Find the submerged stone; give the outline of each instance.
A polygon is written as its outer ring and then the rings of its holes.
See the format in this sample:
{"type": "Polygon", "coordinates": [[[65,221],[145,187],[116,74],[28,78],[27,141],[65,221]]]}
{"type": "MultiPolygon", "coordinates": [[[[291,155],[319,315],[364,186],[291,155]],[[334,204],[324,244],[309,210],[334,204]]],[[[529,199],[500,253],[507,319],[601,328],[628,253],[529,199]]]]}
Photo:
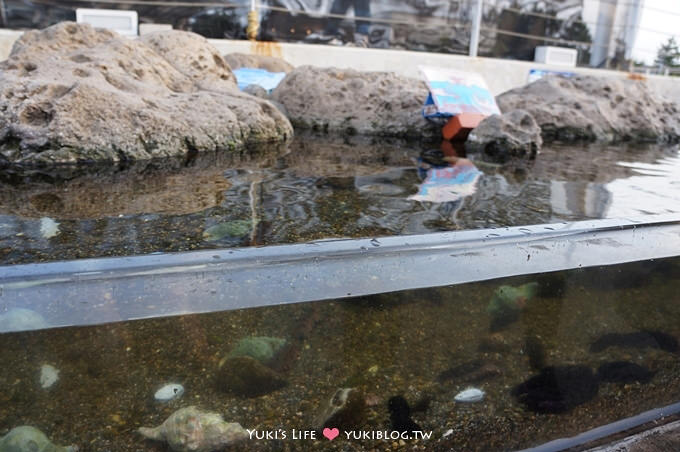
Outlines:
{"type": "Polygon", "coordinates": [[[477,388],[468,388],[455,395],[454,399],[456,402],[465,403],[472,403],[479,402],[483,400],[485,396],[485,392],[477,388]]]}
{"type": "Polygon", "coordinates": [[[528,301],[535,296],[538,291],[539,286],[537,282],[532,282],[516,287],[505,285],[501,286],[495,291],[489,304],[487,310],[491,317],[492,329],[497,329],[507,325],[515,321],[519,318],[519,313],[525,308],[528,301]]]}
{"type": "Polygon", "coordinates": [[[597,377],[589,367],[573,365],[574,366],[552,366],[542,369],[540,373],[513,388],[512,394],[530,410],[539,413],[560,413],[565,412],[592,399],[597,395],[599,382],[597,377]]]}
{"type": "Polygon", "coordinates": [[[204,241],[216,241],[225,238],[235,238],[242,237],[251,232],[252,224],[251,220],[235,220],[217,224],[206,229],[203,234],[204,241]]]}
{"type": "Polygon", "coordinates": [[[51,365],[47,364],[41,365],[40,378],[40,384],[43,389],[48,389],[54,385],[59,379],[59,375],[60,371],[51,365]]]}
{"type": "Polygon", "coordinates": [[[226,359],[219,366],[216,379],[217,387],[220,391],[231,393],[245,397],[256,397],[273,392],[287,385],[287,381],[275,371],[264,365],[255,359],[247,356],[239,356],[226,359]]]}
{"type": "Polygon", "coordinates": [[[156,391],[154,395],[155,400],[162,402],[167,402],[179,398],[183,395],[184,391],[184,387],[180,384],[174,383],[165,385],[156,391]]]}
{"type": "Polygon", "coordinates": [[[21,426],[13,428],[6,436],[0,438],[0,452],[75,452],[79,449],[73,446],[63,447],[52,444],[45,434],[36,428],[31,426],[21,426]]]}
{"type": "Polygon", "coordinates": [[[254,359],[267,366],[271,365],[276,359],[278,354],[283,350],[287,343],[286,339],[273,337],[261,336],[242,338],[229,353],[227,357],[249,357],[254,359]]]}

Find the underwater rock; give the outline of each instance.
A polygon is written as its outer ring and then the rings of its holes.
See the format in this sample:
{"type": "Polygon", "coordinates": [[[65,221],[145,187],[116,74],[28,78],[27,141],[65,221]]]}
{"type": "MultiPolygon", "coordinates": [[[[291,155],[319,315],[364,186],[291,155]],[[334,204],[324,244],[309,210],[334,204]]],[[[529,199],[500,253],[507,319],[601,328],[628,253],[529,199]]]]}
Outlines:
{"type": "Polygon", "coordinates": [[[0,160],[9,165],[35,166],[83,162],[115,162],[190,155],[202,151],[235,152],[253,145],[284,141],[292,136],[293,130],[287,118],[269,102],[238,91],[233,73],[219,53],[205,38],[190,32],[171,30],[129,39],[107,30],[73,22],[62,22],[40,30],[27,31],[15,42],[8,59],[0,63],[0,160]]]}
{"type": "Polygon", "coordinates": [[[647,330],[630,333],[609,333],[602,336],[592,343],[590,347],[590,352],[600,352],[610,347],[637,348],[654,348],[673,353],[678,353],[678,341],[675,337],[661,331],[647,330]]]}
{"type": "Polygon", "coordinates": [[[313,423],[315,428],[320,429],[327,427],[345,429],[349,429],[360,426],[366,421],[366,403],[364,394],[361,390],[354,388],[339,388],[326,403],[321,406],[319,413],[313,423]]]}
{"type": "Polygon", "coordinates": [[[491,329],[496,330],[506,326],[518,320],[519,314],[525,307],[528,301],[535,296],[539,288],[538,283],[532,282],[516,287],[505,285],[501,286],[495,291],[489,304],[487,310],[491,317],[491,329]]]}
{"type": "Polygon", "coordinates": [[[390,418],[392,431],[405,432],[411,433],[413,431],[421,431],[420,426],[411,419],[411,409],[406,399],[402,396],[393,396],[388,401],[388,409],[390,413],[390,418]]]}
{"type": "Polygon", "coordinates": [[[41,365],[40,380],[40,384],[43,389],[48,389],[54,385],[59,379],[59,370],[52,366],[48,364],[41,365]]]}
{"type": "Polygon", "coordinates": [[[457,394],[454,398],[455,402],[466,403],[470,403],[479,402],[483,400],[485,396],[485,392],[477,388],[467,388],[457,394]]]}
{"type": "Polygon", "coordinates": [[[216,241],[225,238],[237,238],[245,236],[251,232],[252,224],[251,220],[236,220],[217,224],[206,229],[203,233],[203,239],[207,241],[216,241]]]}
{"type": "Polygon", "coordinates": [[[42,237],[46,239],[52,238],[60,233],[59,228],[60,223],[59,223],[52,219],[48,217],[42,217],[40,220],[40,232],[42,237]]]}
{"type": "Polygon", "coordinates": [[[158,427],[153,428],[141,427],[137,430],[140,434],[149,439],[167,442],[171,449],[176,452],[212,452],[244,440],[249,437],[247,431],[238,423],[226,423],[220,414],[212,412],[203,412],[194,406],[190,406],[176,411],[172,414],[158,427]]]}
{"type": "Polygon", "coordinates": [[[180,384],[172,383],[165,385],[156,391],[154,395],[155,400],[162,402],[167,402],[176,399],[180,398],[184,392],[184,387],[180,384]]]}
{"type": "Polygon", "coordinates": [[[597,377],[588,366],[552,366],[542,369],[540,373],[513,388],[512,394],[529,409],[538,413],[560,413],[565,412],[592,399],[597,395],[599,382],[597,377]]]}
{"type": "Polygon", "coordinates": [[[247,356],[236,356],[222,361],[218,369],[216,380],[218,389],[222,391],[235,394],[246,397],[255,397],[270,393],[279,389],[287,385],[287,381],[275,371],[264,365],[255,359],[247,356]]]}
{"type": "Polygon", "coordinates": [[[287,344],[286,339],[273,337],[261,336],[254,336],[241,339],[229,353],[228,358],[240,357],[244,356],[253,358],[263,364],[269,366],[275,362],[279,354],[283,351],[287,344]]]}
{"type": "Polygon", "coordinates": [[[75,452],[79,449],[74,446],[63,447],[52,444],[45,434],[36,428],[31,426],[20,426],[14,428],[6,435],[0,439],[0,452],[75,452]]]}
{"type": "Polygon", "coordinates": [[[603,363],[598,369],[598,376],[601,381],[617,383],[633,383],[633,382],[648,383],[652,378],[657,373],[635,363],[623,361],[603,363]]]}
{"type": "Polygon", "coordinates": [[[0,332],[9,332],[33,330],[48,328],[50,326],[42,316],[42,315],[32,310],[23,308],[13,308],[4,314],[0,314],[0,332]]]}

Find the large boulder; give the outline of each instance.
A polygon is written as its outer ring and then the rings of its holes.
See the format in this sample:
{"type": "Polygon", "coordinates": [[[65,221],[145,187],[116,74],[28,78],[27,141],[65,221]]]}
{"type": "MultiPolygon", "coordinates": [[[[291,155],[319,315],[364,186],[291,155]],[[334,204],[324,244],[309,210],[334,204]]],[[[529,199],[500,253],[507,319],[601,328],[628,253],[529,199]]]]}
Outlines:
{"type": "Polygon", "coordinates": [[[542,144],[541,130],[533,117],[527,112],[523,110],[514,110],[500,115],[493,115],[484,119],[469,135],[466,144],[466,150],[481,153],[485,159],[500,162],[506,162],[513,159],[534,159],[542,144]]]}
{"type": "Polygon", "coordinates": [[[287,75],[272,93],[271,98],[284,106],[293,125],[298,128],[354,134],[411,137],[430,136],[442,133],[439,127],[435,127],[422,117],[421,110],[429,92],[426,84],[422,81],[387,72],[361,72],[349,69],[323,68],[308,66],[300,66],[287,75]]]}
{"type": "Polygon", "coordinates": [[[232,70],[244,67],[247,68],[254,68],[263,69],[272,72],[283,72],[287,73],[291,72],[294,68],[291,64],[284,60],[273,56],[238,53],[231,53],[224,55],[224,58],[232,70]]]}
{"type": "Polygon", "coordinates": [[[525,110],[533,116],[541,129],[544,140],[572,141],[583,140],[608,142],[623,141],[677,141],[680,137],[680,118],[678,106],[658,98],[647,86],[644,82],[614,78],[585,76],[580,75],[568,78],[557,76],[548,76],[526,86],[509,91],[498,96],[496,100],[501,110],[505,112],[517,109],[525,110]]]}
{"type": "Polygon", "coordinates": [[[200,151],[235,150],[251,144],[284,140],[292,135],[291,123],[270,103],[238,91],[233,74],[218,52],[204,39],[194,34],[180,31],[166,31],[133,40],[88,25],[64,22],[40,31],[27,31],[15,44],[8,60],[0,63],[0,165],[31,165],[91,161],[119,161],[190,155],[200,151]]]}

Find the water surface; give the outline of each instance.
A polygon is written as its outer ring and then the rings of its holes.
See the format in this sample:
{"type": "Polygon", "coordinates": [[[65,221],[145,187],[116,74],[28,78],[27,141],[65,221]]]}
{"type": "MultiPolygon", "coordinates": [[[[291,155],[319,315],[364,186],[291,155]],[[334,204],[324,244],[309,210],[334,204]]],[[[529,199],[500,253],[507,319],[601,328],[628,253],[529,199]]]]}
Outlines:
{"type": "Polygon", "coordinates": [[[301,242],[325,238],[403,235],[451,230],[512,226],[587,219],[627,217],[680,211],[680,156],[677,148],[652,145],[582,146],[554,146],[546,148],[531,164],[498,166],[480,161],[473,155],[455,165],[442,161],[439,146],[351,137],[343,140],[303,136],[287,146],[259,150],[251,156],[203,155],[189,162],[173,160],[77,171],[65,168],[60,171],[4,174],[0,177],[0,263],[9,264],[61,259],[301,242]],[[215,232],[214,226],[226,224],[226,229],[215,232]]]}

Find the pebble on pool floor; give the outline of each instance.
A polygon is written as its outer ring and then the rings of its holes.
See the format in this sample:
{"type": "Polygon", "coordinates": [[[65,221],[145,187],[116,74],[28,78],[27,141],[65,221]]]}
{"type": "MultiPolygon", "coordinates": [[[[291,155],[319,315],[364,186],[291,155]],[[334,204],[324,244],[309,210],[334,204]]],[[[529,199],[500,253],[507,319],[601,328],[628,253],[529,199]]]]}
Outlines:
{"type": "Polygon", "coordinates": [[[156,391],[154,396],[157,401],[166,402],[179,398],[183,395],[184,391],[184,387],[180,384],[175,383],[171,383],[165,385],[156,391]]]}
{"type": "Polygon", "coordinates": [[[51,365],[47,364],[43,364],[41,367],[40,376],[40,384],[43,389],[48,389],[54,385],[59,379],[59,373],[60,371],[51,365]]]}

